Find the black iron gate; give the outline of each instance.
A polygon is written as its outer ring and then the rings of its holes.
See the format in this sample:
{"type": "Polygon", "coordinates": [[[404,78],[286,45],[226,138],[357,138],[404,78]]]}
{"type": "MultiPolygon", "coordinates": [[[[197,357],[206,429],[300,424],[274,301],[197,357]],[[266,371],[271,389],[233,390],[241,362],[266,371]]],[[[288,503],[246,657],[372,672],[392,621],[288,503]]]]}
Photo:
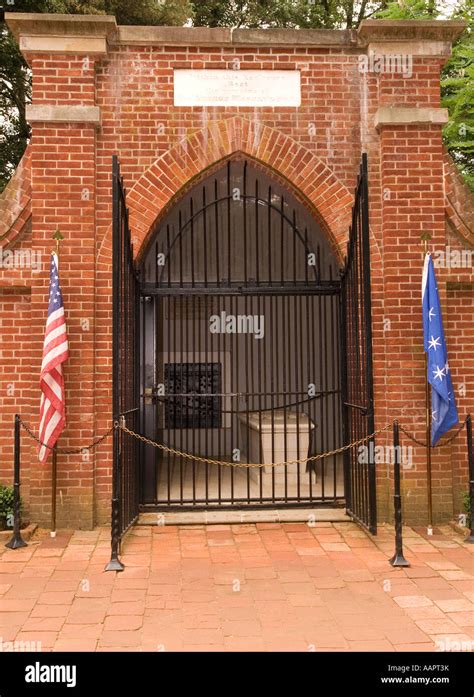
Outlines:
{"type": "MultiPolygon", "coordinates": [[[[139,388],[138,355],[139,347],[136,339],[139,334],[139,286],[133,256],[126,201],[126,193],[117,156],[113,156],[112,168],[113,270],[112,308],[113,316],[113,377],[112,402],[114,422],[121,422],[137,432],[139,428],[139,388]]],[[[120,429],[115,429],[113,445],[112,518],[112,555],[107,570],[121,570],[123,566],[118,558],[121,537],[136,519],[139,511],[139,452],[137,440],[120,429]]]]}
{"type": "Polygon", "coordinates": [[[125,419],[128,427],[174,449],[170,454],[136,441],[117,428],[114,438],[112,556],[110,569],[120,566],[117,555],[121,535],[143,509],[345,505],[352,518],[376,533],[375,468],[372,449],[364,459],[357,449],[323,459],[309,467],[305,459],[366,436],[374,431],[371,338],[371,314],[367,159],[364,154],[357,183],[346,263],[341,272],[325,235],[310,210],[284,182],[257,163],[238,157],[220,164],[183,192],[157,223],[137,271],[134,265],[124,190],[116,157],[113,164],[113,419],[125,419]],[[259,469],[231,467],[229,463],[262,463],[259,469]],[[185,453],[208,458],[224,464],[201,462],[185,453]],[[298,460],[298,464],[272,465],[298,460]]]}
{"type": "Polygon", "coordinates": [[[304,458],[339,447],[342,442],[340,329],[340,281],[337,262],[323,232],[307,207],[275,175],[243,158],[226,161],[185,193],[158,223],[140,267],[142,303],[141,427],[145,434],[178,450],[225,462],[266,464],[260,470],[202,463],[174,453],[167,457],[151,446],[144,446],[142,502],[152,508],[208,508],[266,506],[344,505],[343,461],[339,454],[318,462],[316,466],[308,467],[304,458]],[[301,459],[302,463],[271,468],[270,463],[288,462],[301,459]]]}
{"type": "MultiPolygon", "coordinates": [[[[372,341],[369,225],[368,179],[367,156],[363,153],[355,194],[346,262],[342,274],[341,300],[342,310],[342,353],[345,358],[342,365],[343,411],[343,440],[347,443],[361,439],[374,432],[372,341]]],[[[369,441],[362,449],[352,448],[344,454],[344,482],[347,512],[372,533],[376,534],[376,478],[373,441],[369,441]]]]}

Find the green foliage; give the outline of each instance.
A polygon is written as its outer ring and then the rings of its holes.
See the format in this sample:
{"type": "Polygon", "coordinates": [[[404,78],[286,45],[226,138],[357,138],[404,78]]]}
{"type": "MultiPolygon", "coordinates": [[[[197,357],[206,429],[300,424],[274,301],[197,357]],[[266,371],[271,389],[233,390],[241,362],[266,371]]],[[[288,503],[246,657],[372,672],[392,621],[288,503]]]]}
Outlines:
{"type": "Polygon", "coordinates": [[[7,524],[10,523],[9,517],[13,516],[13,486],[1,485],[0,483],[0,529],[5,529],[12,526],[7,524]]]}
{"type": "Polygon", "coordinates": [[[153,25],[160,25],[181,26],[192,18],[192,8],[191,3],[187,0],[163,0],[161,3],[156,0],[95,0],[95,4],[103,6],[105,14],[111,15],[115,15],[118,24],[153,25]]]}
{"type": "Polygon", "coordinates": [[[443,139],[446,147],[453,158],[470,189],[474,191],[474,47],[473,36],[474,16],[472,10],[472,0],[459,0],[456,5],[449,7],[449,17],[447,17],[447,5],[436,0],[395,0],[389,4],[385,10],[377,13],[377,17],[396,19],[461,19],[467,22],[466,30],[454,45],[451,57],[445,65],[441,77],[441,105],[449,110],[449,120],[443,130],[443,139]]]}
{"type": "Polygon", "coordinates": [[[4,22],[0,27],[0,192],[4,187],[13,173],[21,158],[31,131],[25,119],[25,103],[30,98],[31,88],[31,80],[28,68],[12,37],[7,30],[4,22]]]}
{"type": "Polygon", "coordinates": [[[13,0],[11,5],[7,1],[6,10],[17,12],[55,13],[74,14],[98,14],[115,15],[119,24],[165,25],[183,25],[192,15],[192,9],[189,0],[53,0],[13,0]]]}
{"type": "Polygon", "coordinates": [[[386,5],[386,0],[224,0],[192,0],[194,12],[194,25],[216,27],[223,26],[255,28],[259,27],[272,28],[355,28],[361,21],[386,5]]]}
{"type": "Polygon", "coordinates": [[[426,19],[436,19],[439,13],[437,0],[394,0],[388,4],[386,8],[376,13],[377,18],[391,19],[395,20],[426,19]]]}
{"type": "MultiPolygon", "coordinates": [[[[21,159],[30,135],[30,130],[25,117],[25,106],[31,96],[31,73],[5,23],[1,21],[0,26],[0,192],[3,190],[21,159]]],[[[6,11],[13,12],[60,13],[73,14],[106,14],[115,15],[119,24],[165,25],[182,25],[192,18],[192,7],[189,0],[13,0],[4,0],[6,11]]]]}
{"type": "Polygon", "coordinates": [[[467,517],[466,518],[466,527],[470,529],[471,527],[471,502],[470,495],[469,491],[462,492],[463,507],[467,517]]]}
{"type": "Polygon", "coordinates": [[[443,136],[445,144],[464,177],[470,189],[474,192],[474,30],[474,18],[466,2],[454,16],[466,20],[468,24],[467,28],[453,48],[452,56],[445,66],[442,74],[441,85],[442,105],[449,110],[449,120],[443,131],[443,136]]]}

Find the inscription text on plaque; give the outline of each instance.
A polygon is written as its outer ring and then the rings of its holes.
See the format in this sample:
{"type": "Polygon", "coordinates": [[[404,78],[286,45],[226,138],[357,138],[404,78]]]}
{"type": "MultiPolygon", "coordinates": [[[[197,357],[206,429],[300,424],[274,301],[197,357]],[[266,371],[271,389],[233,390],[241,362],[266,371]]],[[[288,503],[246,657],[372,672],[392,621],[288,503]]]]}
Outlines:
{"type": "Polygon", "coordinates": [[[174,106],[281,106],[298,107],[301,103],[300,70],[244,70],[212,69],[174,69],[174,106]]]}

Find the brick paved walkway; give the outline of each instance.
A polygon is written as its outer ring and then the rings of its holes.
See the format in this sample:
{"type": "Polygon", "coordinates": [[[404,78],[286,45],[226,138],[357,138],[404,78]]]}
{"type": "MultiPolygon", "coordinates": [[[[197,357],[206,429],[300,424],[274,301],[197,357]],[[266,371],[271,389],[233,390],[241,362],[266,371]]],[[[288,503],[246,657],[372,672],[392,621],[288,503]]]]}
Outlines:
{"type": "Polygon", "coordinates": [[[473,545],[465,545],[457,534],[445,527],[432,538],[424,538],[423,531],[405,530],[405,554],[412,564],[410,569],[392,569],[386,559],[393,553],[393,532],[383,527],[374,543],[353,523],[322,523],[310,528],[304,524],[261,524],[135,528],[126,540],[123,557],[127,569],[120,574],[102,572],[109,555],[109,532],[105,529],[89,532],[63,532],[53,541],[45,531],[36,535],[25,550],[0,550],[0,636],[3,642],[20,641],[41,642],[42,650],[190,650],[294,650],[298,651],[321,650],[471,650],[474,645],[474,620],[473,545]]]}

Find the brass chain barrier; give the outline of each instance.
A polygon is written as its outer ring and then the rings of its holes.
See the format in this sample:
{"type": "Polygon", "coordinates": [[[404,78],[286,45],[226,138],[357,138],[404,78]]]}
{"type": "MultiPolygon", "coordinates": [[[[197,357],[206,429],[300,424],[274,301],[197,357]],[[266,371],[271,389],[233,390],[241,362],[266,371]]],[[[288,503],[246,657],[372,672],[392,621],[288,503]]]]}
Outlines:
{"type": "Polygon", "coordinates": [[[190,454],[159,443],[133,431],[121,423],[116,422],[116,427],[131,436],[141,441],[146,444],[159,449],[165,452],[202,463],[229,467],[252,468],[275,467],[306,463],[312,461],[317,461],[346,451],[353,447],[364,443],[370,440],[380,433],[387,431],[392,428],[393,422],[388,423],[386,426],[375,431],[371,434],[349,444],[325,453],[286,462],[274,463],[242,463],[217,460],[190,454]]]}
{"type": "MultiPolygon", "coordinates": [[[[107,430],[103,435],[98,437],[88,445],[73,449],[57,447],[56,450],[58,453],[69,454],[81,454],[85,450],[92,450],[104,441],[107,437],[111,435],[116,426],[114,425],[107,430]]],[[[29,435],[29,436],[41,446],[48,448],[49,450],[53,450],[55,446],[51,446],[44,443],[39,439],[28,425],[20,417],[20,422],[23,428],[29,435]]]]}
{"type": "MultiPolygon", "coordinates": [[[[362,445],[380,434],[392,428],[394,421],[390,422],[383,427],[366,436],[347,445],[324,453],[286,462],[272,463],[250,463],[232,462],[203,457],[176,449],[148,438],[130,429],[120,421],[116,421],[104,434],[96,438],[88,445],[72,449],[56,447],[57,452],[65,454],[81,454],[85,450],[92,450],[106,440],[113,432],[117,428],[146,444],[176,456],[202,463],[229,467],[248,468],[277,467],[318,461],[344,452],[358,445],[362,445]]],[[[42,442],[25,422],[20,418],[21,426],[36,443],[51,450],[55,448],[42,442]]],[[[467,417],[451,437],[433,447],[442,447],[452,442],[464,428],[467,421],[467,417]]],[[[400,430],[413,442],[426,448],[426,442],[417,439],[399,423],[400,430]]]]}
{"type": "MultiPolygon", "coordinates": [[[[464,420],[452,435],[448,438],[438,443],[434,446],[432,448],[444,447],[454,441],[455,439],[464,428],[467,422],[467,416],[464,420]]],[[[402,432],[413,442],[423,447],[427,447],[426,441],[421,441],[411,434],[400,424],[399,427],[402,432]]]]}

